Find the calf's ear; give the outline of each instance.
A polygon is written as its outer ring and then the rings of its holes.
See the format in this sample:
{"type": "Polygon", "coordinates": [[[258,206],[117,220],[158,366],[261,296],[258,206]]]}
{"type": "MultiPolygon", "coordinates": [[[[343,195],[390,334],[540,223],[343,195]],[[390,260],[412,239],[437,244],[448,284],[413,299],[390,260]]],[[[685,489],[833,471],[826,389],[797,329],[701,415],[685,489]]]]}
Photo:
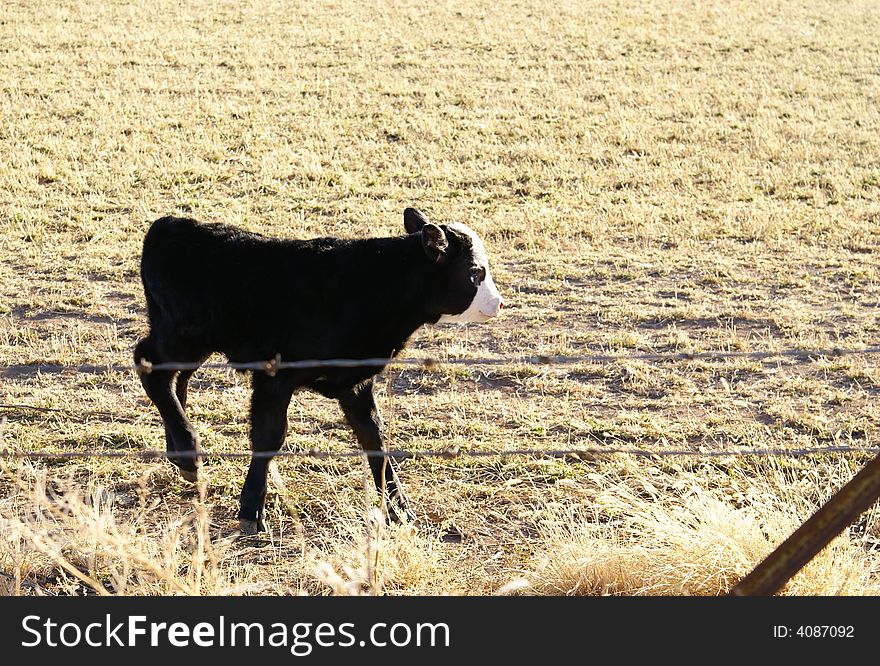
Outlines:
{"type": "Polygon", "coordinates": [[[443,230],[439,227],[430,223],[426,223],[421,230],[421,235],[423,247],[428,257],[435,263],[439,263],[444,257],[449,244],[443,230]]]}
{"type": "Polygon", "coordinates": [[[419,210],[409,207],[404,210],[404,225],[407,233],[415,233],[421,231],[425,225],[430,223],[429,222],[426,217],[419,210]]]}

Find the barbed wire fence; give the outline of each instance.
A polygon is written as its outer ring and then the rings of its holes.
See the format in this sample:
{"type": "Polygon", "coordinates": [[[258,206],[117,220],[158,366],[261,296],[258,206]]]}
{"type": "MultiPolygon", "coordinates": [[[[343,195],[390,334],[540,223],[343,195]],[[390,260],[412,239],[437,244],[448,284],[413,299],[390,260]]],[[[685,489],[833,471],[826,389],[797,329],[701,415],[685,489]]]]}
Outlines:
{"type": "MultiPolygon", "coordinates": [[[[612,447],[573,447],[557,449],[464,450],[454,446],[437,450],[325,451],[315,449],[268,452],[241,451],[212,453],[208,451],[172,452],[153,450],[128,450],[26,451],[7,448],[3,432],[6,421],[5,415],[0,423],[0,459],[31,459],[126,458],[148,460],[167,458],[246,458],[257,457],[360,458],[366,461],[371,455],[388,459],[528,456],[589,458],[614,455],[653,457],[805,456],[850,453],[876,453],[876,457],[732,590],[733,595],[768,595],[776,592],[826,545],[880,497],[880,447],[841,445],[818,447],[708,450],[704,449],[612,447]]],[[[788,358],[797,363],[812,362],[822,359],[880,354],[880,345],[858,349],[839,348],[738,351],[607,353],[570,356],[553,355],[477,358],[410,358],[317,359],[285,361],[278,355],[268,361],[212,363],[167,361],[152,363],[144,359],[134,365],[117,364],[78,366],[15,365],[15,370],[51,368],[71,372],[135,372],[140,375],[163,371],[191,371],[199,369],[228,369],[266,373],[271,377],[280,372],[330,369],[373,368],[377,373],[388,367],[415,366],[431,372],[447,365],[487,366],[558,365],[600,365],[625,362],[712,361],[735,359],[763,360],[788,358]]],[[[71,413],[66,409],[23,404],[0,404],[1,410],[30,410],[49,413],[71,413]]],[[[11,369],[0,367],[0,375],[11,369]]],[[[108,411],[99,415],[113,416],[108,411]]]]}
{"type": "MultiPolygon", "coordinates": [[[[822,349],[793,349],[754,351],[736,351],[608,353],[577,355],[535,355],[473,358],[412,358],[316,359],[285,361],[278,355],[268,361],[203,363],[173,361],[154,363],[144,360],[137,364],[79,365],[64,366],[29,364],[15,365],[15,370],[47,368],[70,372],[134,372],[140,375],[163,371],[190,371],[200,369],[263,372],[270,376],[286,370],[344,369],[353,368],[417,367],[432,372],[447,366],[558,366],[601,365],[633,361],[654,362],[683,361],[716,361],[734,359],[765,360],[775,358],[785,358],[801,363],[834,358],[880,354],[880,345],[858,349],[834,347],[822,349]]],[[[827,454],[878,452],[880,448],[871,446],[835,445],[819,447],[708,450],[704,449],[648,449],[633,447],[576,447],[549,449],[462,450],[457,447],[417,451],[396,450],[382,451],[355,451],[289,450],[272,453],[234,452],[191,452],[171,453],[157,450],[135,451],[98,451],[36,452],[0,450],[0,455],[16,458],[51,459],[102,457],[152,459],[162,457],[248,458],[252,456],[335,458],[377,456],[401,459],[435,457],[445,458],[507,456],[592,457],[605,455],[714,457],[737,456],[789,456],[798,457],[827,454]]],[[[0,402],[0,410],[30,410],[39,412],[114,417],[112,411],[74,411],[64,408],[0,402]]],[[[9,368],[0,367],[0,374],[9,368]]]]}
{"type": "MultiPolygon", "coordinates": [[[[715,361],[734,359],[765,360],[775,358],[790,359],[797,363],[813,362],[824,359],[880,354],[880,345],[858,349],[841,348],[740,351],[607,353],[576,355],[537,355],[467,358],[412,358],[316,359],[285,361],[278,355],[267,361],[241,362],[210,362],[206,363],[173,361],[154,363],[144,360],[137,364],[75,365],[56,365],[22,364],[14,366],[16,372],[26,368],[78,373],[113,372],[134,372],[140,375],[163,371],[224,370],[263,372],[270,376],[289,370],[374,368],[378,371],[388,367],[416,367],[432,373],[446,366],[558,366],[603,365],[628,362],[715,361]]],[[[318,458],[376,456],[393,458],[522,456],[535,455],[555,457],[572,456],[588,457],[606,455],[719,457],[728,456],[803,456],[839,453],[877,452],[879,447],[842,445],[809,448],[719,449],[648,449],[633,447],[576,447],[549,449],[461,450],[454,446],[436,450],[410,451],[401,450],[332,452],[314,449],[281,451],[265,455],[271,457],[314,457],[318,458]]],[[[0,454],[9,457],[50,458],[83,458],[92,457],[143,458],[196,456],[222,458],[238,458],[264,455],[250,452],[207,452],[170,454],[159,450],[136,451],[104,451],[28,452],[0,449],[0,454]]],[[[38,412],[118,418],[113,412],[88,410],[77,412],[64,408],[12,403],[0,403],[0,410],[15,411],[30,410],[38,412]]],[[[0,375],[12,367],[0,367],[0,375]]]]}
{"type": "Polygon", "coordinates": [[[630,361],[660,362],[669,361],[714,361],[736,359],[765,360],[773,358],[790,358],[797,362],[812,362],[818,359],[880,354],[880,345],[856,349],[836,347],[821,349],[792,349],[753,351],[729,350],[693,352],[682,351],[676,352],[600,353],[577,355],[532,355],[470,358],[406,357],[402,358],[316,359],[284,361],[279,354],[270,360],[246,362],[211,362],[207,363],[172,361],[153,363],[143,359],[137,364],[121,364],[117,363],[78,365],[36,364],[18,364],[14,366],[0,366],[0,374],[14,370],[19,371],[26,369],[88,373],[105,372],[135,372],[139,374],[148,374],[155,371],[185,371],[201,369],[227,369],[265,372],[271,376],[282,370],[303,370],[329,368],[376,368],[414,366],[433,372],[444,366],[505,366],[528,365],[550,366],[567,365],[602,365],[630,361]]]}

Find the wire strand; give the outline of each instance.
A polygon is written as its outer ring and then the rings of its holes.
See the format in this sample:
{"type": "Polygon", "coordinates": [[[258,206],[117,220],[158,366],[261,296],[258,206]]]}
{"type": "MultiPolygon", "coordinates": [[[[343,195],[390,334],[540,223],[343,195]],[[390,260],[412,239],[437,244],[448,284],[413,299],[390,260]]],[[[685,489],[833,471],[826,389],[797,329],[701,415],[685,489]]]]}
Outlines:
{"type": "Polygon", "coordinates": [[[356,359],[313,359],[284,361],[279,354],[267,361],[202,363],[189,361],[165,361],[154,363],[144,359],[138,364],[107,364],[73,365],[19,364],[12,366],[0,366],[0,373],[16,372],[28,368],[39,370],[74,371],[86,373],[134,371],[139,374],[148,374],[155,371],[181,371],[203,369],[231,369],[245,371],[259,371],[271,374],[284,370],[305,370],[327,368],[379,368],[401,366],[415,366],[434,371],[444,365],[468,365],[483,366],[608,364],[630,361],[667,361],[722,360],[740,358],[760,360],[772,358],[792,358],[799,362],[812,362],[818,359],[858,355],[871,355],[880,353],[880,345],[858,349],[839,348],[815,349],[796,349],[753,351],[654,352],[620,354],[608,353],[577,355],[534,355],[499,357],[461,358],[396,358],[376,357],[356,359]]]}
{"type": "Polygon", "coordinates": [[[563,457],[588,458],[596,456],[627,455],[642,457],[762,457],[781,456],[796,457],[848,453],[880,453],[880,447],[835,446],[806,448],[775,448],[722,450],[676,449],[602,448],[478,450],[463,450],[453,447],[441,450],[340,451],[296,450],[261,452],[242,451],[230,452],[191,451],[185,452],[166,452],[154,449],[139,451],[132,450],[122,451],[61,451],[57,452],[0,450],[0,458],[20,459],[124,458],[153,460],[165,458],[172,459],[211,458],[224,459],[261,458],[314,458],[321,459],[367,457],[385,457],[399,459],[434,458],[452,459],[462,457],[472,458],[525,456],[536,457],[563,457]]]}

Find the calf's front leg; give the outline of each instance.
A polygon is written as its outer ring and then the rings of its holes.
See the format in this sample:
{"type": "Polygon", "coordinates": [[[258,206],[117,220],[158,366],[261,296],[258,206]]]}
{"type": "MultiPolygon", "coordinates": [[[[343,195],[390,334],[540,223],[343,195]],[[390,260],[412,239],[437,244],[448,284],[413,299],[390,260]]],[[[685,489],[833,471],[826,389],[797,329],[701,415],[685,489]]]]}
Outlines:
{"type": "MultiPolygon", "coordinates": [[[[371,380],[355,387],[338,398],[342,410],[362,449],[367,452],[377,452],[385,450],[382,419],[378,411],[373,392],[373,382],[371,380]]],[[[368,459],[375,485],[387,508],[387,516],[390,521],[397,522],[413,521],[416,517],[409,508],[407,501],[397,477],[392,458],[382,455],[369,455],[368,459]]]]}
{"type": "Polygon", "coordinates": [[[254,372],[251,411],[251,431],[252,457],[240,498],[239,527],[242,534],[251,534],[266,530],[265,515],[265,505],[267,486],[267,472],[272,456],[280,450],[287,432],[287,411],[294,388],[283,373],[273,377],[254,372]]]}

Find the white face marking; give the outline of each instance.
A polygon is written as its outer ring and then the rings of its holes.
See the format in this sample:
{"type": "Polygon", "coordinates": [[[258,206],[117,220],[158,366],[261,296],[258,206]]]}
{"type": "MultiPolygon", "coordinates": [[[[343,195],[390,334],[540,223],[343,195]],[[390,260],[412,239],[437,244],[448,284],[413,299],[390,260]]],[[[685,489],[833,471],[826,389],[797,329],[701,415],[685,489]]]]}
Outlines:
{"type": "Polygon", "coordinates": [[[494,283],[489,269],[487,253],[481,240],[475,232],[464,224],[455,223],[448,225],[450,229],[467,236],[471,239],[473,254],[477,265],[485,269],[486,273],[485,279],[479,284],[476,294],[467,309],[458,314],[443,314],[437,323],[480,323],[488,321],[498,315],[502,306],[503,300],[494,283]]]}

